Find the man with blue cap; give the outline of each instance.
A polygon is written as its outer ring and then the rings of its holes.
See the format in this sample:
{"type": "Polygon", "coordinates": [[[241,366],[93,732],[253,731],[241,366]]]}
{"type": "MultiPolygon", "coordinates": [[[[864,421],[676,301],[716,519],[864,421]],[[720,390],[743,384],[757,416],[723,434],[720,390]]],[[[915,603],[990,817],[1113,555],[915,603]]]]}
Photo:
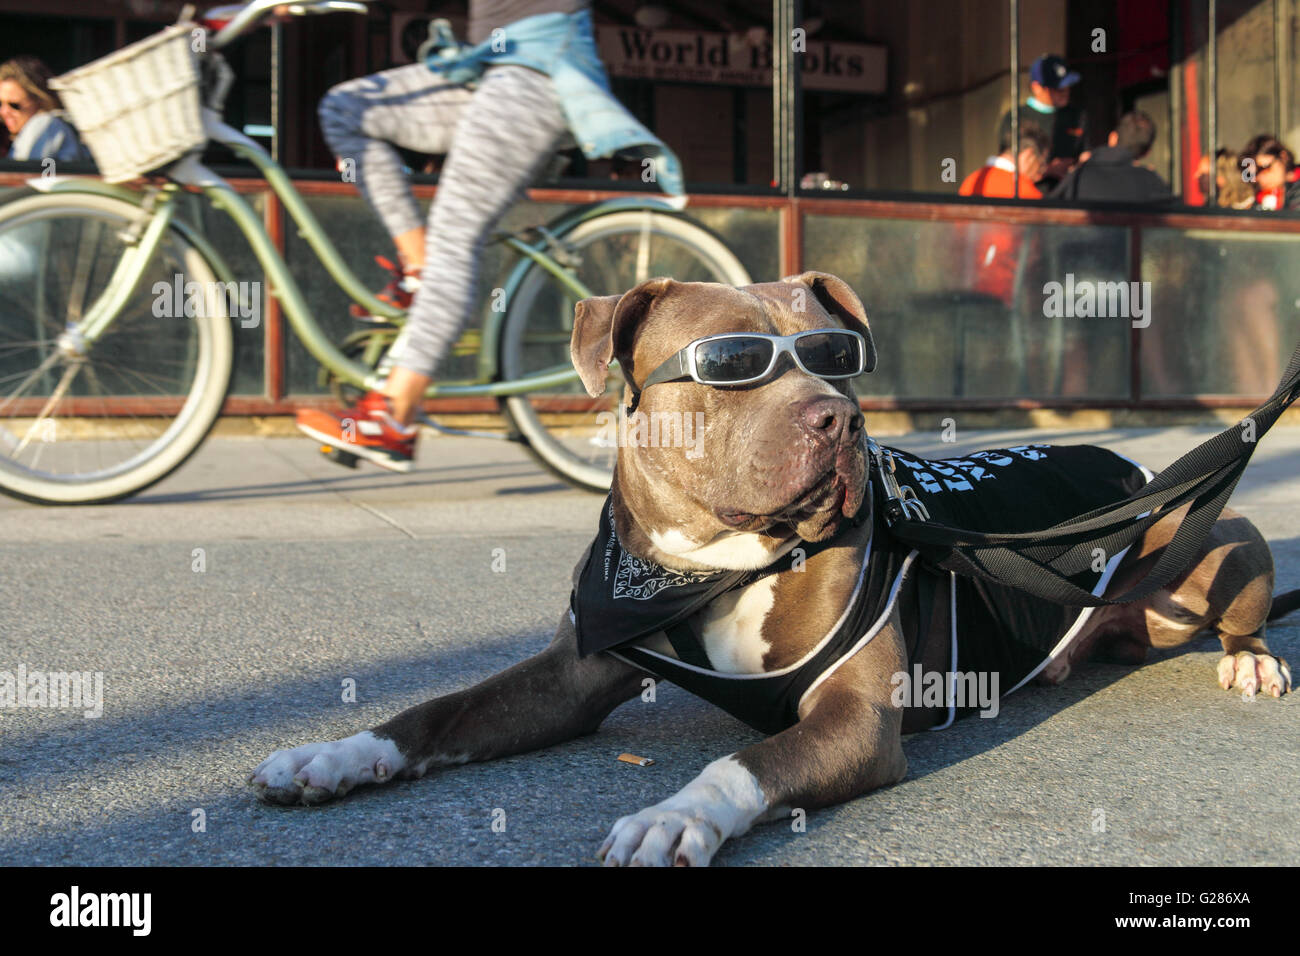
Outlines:
{"type": "Polygon", "coordinates": [[[1019,124],[1031,122],[1050,132],[1051,145],[1046,168],[1038,186],[1045,193],[1056,185],[1078,162],[1080,154],[1088,148],[1086,116],[1081,106],[1070,104],[1071,89],[1080,79],[1080,74],[1070,70],[1062,57],[1048,53],[1035,59],[1030,70],[1030,97],[1019,109],[1019,124]]]}

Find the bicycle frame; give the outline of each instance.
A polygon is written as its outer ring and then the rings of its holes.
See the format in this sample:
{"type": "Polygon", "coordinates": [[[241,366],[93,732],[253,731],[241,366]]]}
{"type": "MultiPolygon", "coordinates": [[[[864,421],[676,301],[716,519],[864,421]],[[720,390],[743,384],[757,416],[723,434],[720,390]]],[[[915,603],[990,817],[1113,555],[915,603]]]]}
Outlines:
{"type": "MultiPolygon", "coordinates": [[[[342,354],[311,316],[302,292],[255,212],[227,181],[198,162],[193,153],[168,170],[169,184],[148,192],[106,184],[95,179],[58,176],[28,180],[30,187],[45,193],[91,193],[124,200],[141,207],[142,217],[134,228],[135,241],[117,265],[105,291],[76,329],[90,344],[107,329],[134,291],[169,228],[174,228],[207,259],[223,283],[233,276],[214,248],[191,227],[176,218],[174,200],[184,185],[199,189],[213,207],[229,215],[249,243],[292,328],[309,353],[327,369],[349,384],[377,389],[384,381],[371,368],[342,354]]],[[[316,257],[347,296],[377,316],[400,320],[406,313],[376,299],[344,261],[284,171],[260,145],[218,119],[213,111],[204,109],[204,122],[209,139],[223,144],[256,167],[283,204],[316,257]]],[[[498,344],[506,312],[489,311],[484,319],[476,379],[468,382],[446,382],[430,386],[425,397],[505,397],[577,382],[579,377],[573,368],[540,372],[510,381],[501,381],[497,362],[498,344]]],[[[533,264],[545,270],[576,301],[594,295],[577,277],[546,252],[546,237],[530,243],[513,234],[499,240],[522,257],[512,270],[503,289],[508,303],[533,264]]],[[[673,203],[653,197],[627,197],[592,204],[565,213],[547,226],[546,232],[560,235],[582,222],[614,211],[641,210],[676,213],[673,203]]]]}

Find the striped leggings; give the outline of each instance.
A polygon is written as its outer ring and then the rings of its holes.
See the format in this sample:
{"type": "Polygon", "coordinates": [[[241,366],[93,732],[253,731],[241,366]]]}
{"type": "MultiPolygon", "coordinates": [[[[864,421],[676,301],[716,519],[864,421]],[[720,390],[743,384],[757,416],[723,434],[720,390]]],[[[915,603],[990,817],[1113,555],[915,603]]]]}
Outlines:
{"type": "Polygon", "coordinates": [[[338,159],[353,160],[358,188],[393,237],[419,227],[422,219],[393,144],[422,153],[447,154],[427,223],[426,259],[404,331],[389,354],[389,362],[430,377],[472,316],[482,250],[497,224],[568,137],[565,119],[549,76],[521,66],[490,66],[474,89],[448,83],[418,62],[334,86],[322,100],[318,111],[326,141],[338,159]]]}

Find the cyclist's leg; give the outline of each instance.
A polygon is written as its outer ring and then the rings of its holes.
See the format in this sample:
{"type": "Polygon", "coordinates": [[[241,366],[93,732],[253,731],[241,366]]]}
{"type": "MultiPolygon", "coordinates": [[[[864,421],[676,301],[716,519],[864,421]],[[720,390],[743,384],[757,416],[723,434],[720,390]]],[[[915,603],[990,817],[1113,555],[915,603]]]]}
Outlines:
{"type": "Polygon", "coordinates": [[[419,266],[424,258],[424,220],[404,173],[402,160],[392,144],[423,153],[446,153],[450,148],[455,130],[474,95],[467,87],[448,83],[422,64],[412,64],[335,85],[322,99],[318,110],[324,139],[349,174],[396,243],[404,261],[419,266]]]}
{"type": "Polygon", "coordinates": [[[518,65],[489,68],[457,127],[430,213],[425,264],[404,332],[389,354],[395,365],[384,391],[392,400],[395,417],[409,423],[417,403],[438,364],[445,358],[472,313],[482,251],[497,223],[524,192],[568,135],[565,118],[549,76],[518,65]]]}
{"type": "MultiPolygon", "coordinates": [[[[474,95],[466,87],[449,84],[419,63],[353,80],[333,87],[322,100],[319,111],[324,137],[346,171],[392,237],[408,273],[423,263],[425,245],[423,219],[402,166],[402,160],[391,144],[422,152],[443,153],[449,149],[456,127],[474,95]]],[[[418,429],[405,429],[390,416],[391,405],[381,394],[367,393],[355,407],[336,413],[310,408],[298,409],[297,427],[319,441],[402,472],[411,468],[418,429]]]]}

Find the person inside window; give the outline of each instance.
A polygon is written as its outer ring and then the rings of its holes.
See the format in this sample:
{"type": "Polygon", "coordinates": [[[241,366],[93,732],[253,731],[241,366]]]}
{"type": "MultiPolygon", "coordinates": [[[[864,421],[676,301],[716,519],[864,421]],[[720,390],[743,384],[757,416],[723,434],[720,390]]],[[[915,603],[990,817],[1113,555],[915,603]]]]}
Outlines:
{"type": "MultiPolygon", "coordinates": [[[[1041,199],[1042,195],[1033,183],[1044,167],[1050,142],[1046,133],[1033,122],[1020,123],[1018,149],[1013,150],[1011,144],[1010,115],[1005,115],[999,125],[999,154],[989,158],[984,166],[967,176],[959,188],[959,195],[1002,198],[1041,199]],[[1013,185],[1018,168],[1018,188],[1013,185]]],[[[1017,277],[1022,275],[1027,249],[1024,244],[1025,230],[1020,225],[992,221],[972,224],[966,235],[974,250],[972,260],[973,274],[968,276],[967,288],[1011,307],[1017,294],[1017,277]]]]}
{"type": "MultiPolygon", "coordinates": [[[[1071,103],[1072,88],[1080,81],[1080,74],[1069,69],[1064,59],[1057,55],[1045,54],[1035,59],[1030,69],[1030,95],[1027,101],[1019,106],[1019,125],[1033,123],[1046,132],[1050,140],[1044,165],[1037,183],[1039,190],[1045,193],[1054,188],[1077,163],[1089,144],[1086,115],[1081,106],[1071,103]]],[[[1009,118],[1004,116],[1003,121],[1009,123],[1009,118]]]]}
{"type": "MultiPolygon", "coordinates": [[[[1215,202],[1218,207],[1242,210],[1254,207],[1255,197],[1254,184],[1248,180],[1247,171],[1237,153],[1222,147],[1217,150],[1214,161],[1216,185],[1215,202]]],[[[1200,193],[1208,197],[1210,192],[1209,175],[1211,164],[1209,156],[1202,156],[1197,168],[1197,180],[1200,193]]]]}
{"type": "Polygon", "coordinates": [[[63,111],[57,96],[48,86],[52,71],[35,56],[21,55],[0,64],[0,115],[11,141],[6,158],[22,161],[38,161],[49,158],[59,161],[87,161],[91,156],[63,111]]]}
{"type": "Polygon", "coordinates": [[[1035,185],[1044,168],[1050,140],[1041,127],[1032,122],[1021,122],[1018,129],[1019,149],[1012,150],[1010,115],[1005,115],[999,125],[998,141],[998,155],[990,157],[984,166],[967,176],[959,188],[959,195],[1008,198],[1041,199],[1043,195],[1035,185]],[[1019,173],[1017,186],[1016,181],[1017,167],[1019,173]]]}
{"type": "Polygon", "coordinates": [[[1300,171],[1296,167],[1294,152],[1274,136],[1263,134],[1253,138],[1242,151],[1242,158],[1254,160],[1256,190],[1254,208],[1260,210],[1300,209],[1300,171]]]}
{"type": "Polygon", "coordinates": [[[1053,199],[1142,203],[1168,202],[1173,199],[1168,185],[1151,169],[1140,163],[1149,152],[1156,136],[1155,122],[1143,111],[1132,111],[1122,117],[1116,129],[1109,134],[1107,145],[1093,150],[1081,164],[1075,167],[1049,195],[1053,199]]]}

